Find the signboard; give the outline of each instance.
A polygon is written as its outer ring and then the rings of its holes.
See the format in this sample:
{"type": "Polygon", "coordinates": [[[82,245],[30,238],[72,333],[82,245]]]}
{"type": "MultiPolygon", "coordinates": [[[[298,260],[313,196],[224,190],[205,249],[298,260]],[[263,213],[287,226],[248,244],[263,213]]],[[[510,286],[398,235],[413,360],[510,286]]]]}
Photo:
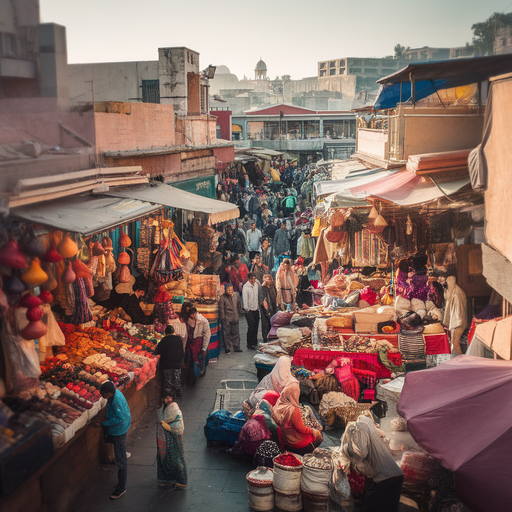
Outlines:
{"type": "Polygon", "coordinates": [[[184,181],[180,182],[174,182],[168,183],[174,187],[205,197],[216,199],[216,193],[215,176],[206,176],[208,177],[197,178],[184,181]]]}

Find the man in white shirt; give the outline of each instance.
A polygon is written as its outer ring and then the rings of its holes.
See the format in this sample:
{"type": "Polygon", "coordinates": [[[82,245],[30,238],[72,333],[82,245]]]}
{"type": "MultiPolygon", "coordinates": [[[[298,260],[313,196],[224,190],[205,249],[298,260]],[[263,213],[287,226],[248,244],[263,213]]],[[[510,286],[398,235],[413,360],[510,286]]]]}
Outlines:
{"type": "Polygon", "coordinates": [[[247,231],[246,237],[249,253],[249,257],[251,261],[254,259],[256,253],[261,251],[261,242],[262,234],[260,230],[256,228],[256,224],[254,221],[251,225],[251,229],[247,231]]]}
{"type": "Polygon", "coordinates": [[[246,318],[248,324],[247,339],[247,345],[248,349],[256,350],[258,334],[259,318],[259,309],[261,289],[261,284],[257,281],[254,273],[250,272],[248,275],[248,280],[244,285],[242,291],[242,300],[246,318]]]}

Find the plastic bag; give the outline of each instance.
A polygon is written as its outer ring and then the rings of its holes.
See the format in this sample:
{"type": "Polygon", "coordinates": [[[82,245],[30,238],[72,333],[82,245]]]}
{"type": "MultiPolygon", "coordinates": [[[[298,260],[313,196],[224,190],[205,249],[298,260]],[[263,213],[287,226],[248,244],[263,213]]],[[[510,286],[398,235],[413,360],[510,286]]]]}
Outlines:
{"type": "Polygon", "coordinates": [[[330,498],[336,503],[341,506],[344,512],[352,512],[354,505],[349,482],[347,476],[341,468],[335,467],[332,473],[332,477],[330,485],[330,498]]]}
{"type": "Polygon", "coordinates": [[[2,343],[6,367],[6,383],[8,391],[17,394],[27,391],[39,386],[39,378],[41,371],[39,364],[39,359],[35,347],[35,343],[33,340],[27,341],[23,340],[19,334],[14,334],[8,321],[3,321],[2,334],[2,343]]]}

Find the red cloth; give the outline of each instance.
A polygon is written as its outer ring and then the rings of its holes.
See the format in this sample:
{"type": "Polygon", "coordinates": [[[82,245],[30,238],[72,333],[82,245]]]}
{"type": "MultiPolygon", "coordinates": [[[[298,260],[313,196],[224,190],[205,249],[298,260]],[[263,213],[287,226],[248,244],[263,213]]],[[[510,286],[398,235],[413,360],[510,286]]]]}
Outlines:
{"type": "MultiPolygon", "coordinates": [[[[298,366],[303,366],[309,370],[322,369],[329,365],[333,359],[341,356],[346,357],[351,359],[353,368],[372,371],[376,373],[378,379],[383,378],[389,378],[391,373],[380,361],[377,353],[356,353],[337,351],[319,351],[312,349],[301,348],[296,351],[293,359],[293,363],[298,366]]],[[[402,358],[400,353],[388,353],[388,360],[397,366],[401,366],[402,362],[402,358]]]]}
{"type": "Polygon", "coordinates": [[[267,391],[263,397],[262,399],[268,401],[272,407],[273,407],[279,398],[280,394],[276,391],[267,391]]]}
{"type": "Polygon", "coordinates": [[[426,355],[449,354],[451,353],[451,350],[447,334],[433,334],[431,335],[424,335],[426,355]]]}

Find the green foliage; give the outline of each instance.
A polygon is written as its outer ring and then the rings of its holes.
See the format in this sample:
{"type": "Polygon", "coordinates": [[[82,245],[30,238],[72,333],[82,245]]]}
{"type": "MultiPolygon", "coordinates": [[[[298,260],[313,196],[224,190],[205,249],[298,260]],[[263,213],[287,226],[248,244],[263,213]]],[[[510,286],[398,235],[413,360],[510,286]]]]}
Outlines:
{"type": "Polygon", "coordinates": [[[405,52],[409,50],[410,48],[411,47],[406,47],[399,44],[396,44],[394,48],[394,54],[395,58],[399,59],[400,58],[405,58],[405,52]]]}
{"type": "Polygon", "coordinates": [[[494,41],[500,29],[508,26],[512,26],[512,13],[502,13],[496,12],[483,22],[473,24],[471,28],[473,31],[473,38],[472,42],[476,52],[482,55],[492,55],[494,52],[494,41]]]}

